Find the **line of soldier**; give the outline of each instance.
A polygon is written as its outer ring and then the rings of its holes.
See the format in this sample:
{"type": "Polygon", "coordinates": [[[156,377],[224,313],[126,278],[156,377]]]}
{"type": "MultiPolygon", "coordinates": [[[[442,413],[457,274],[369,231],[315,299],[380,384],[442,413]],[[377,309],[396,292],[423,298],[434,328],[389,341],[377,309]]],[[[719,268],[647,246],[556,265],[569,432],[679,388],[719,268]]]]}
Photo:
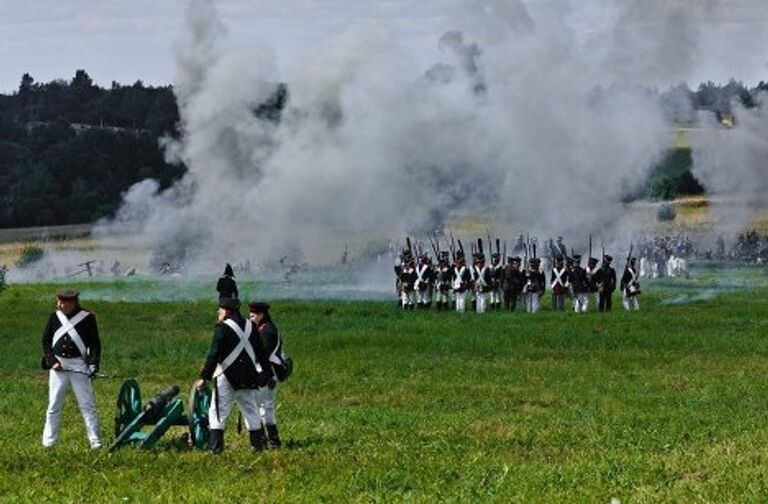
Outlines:
{"type": "MultiPolygon", "coordinates": [[[[522,259],[517,256],[507,256],[505,265],[500,264],[502,255],[499,251],[490,254],[490,263],[483,252],[473,252],[471,264],[468,264],[463,250],[454,251],[452,264],[450,252],[438,251],[436,267],[428,254],[423,253],[415,257],[411,250],[405,249],[395,267],[398,306],[405,310],[430,309],[434,301],[437,311],[467,312],[467,306],[478,313],[488,311],[514,311],[518,305],[529,314],[539,311],[548,286],[551,293],[553,311],[565,311],[566,299],[570,299],[573,312],[587,313],[591,298],[599,311],[610,311],[612,307],[612,296],[617,286],[617,276],[612,264],[613,258],[605,253],[602,264],[598,266],[598,258],[588,257],[586,268],[581,266],[581,255],[556,256],[548,281],[541,269],[541,260],[536,257],[522,259]]],[[[640,283],[636,260],[630,253],[619,286],[621,290],[623,306],[627,310],[639,310],[640,283]]]]}

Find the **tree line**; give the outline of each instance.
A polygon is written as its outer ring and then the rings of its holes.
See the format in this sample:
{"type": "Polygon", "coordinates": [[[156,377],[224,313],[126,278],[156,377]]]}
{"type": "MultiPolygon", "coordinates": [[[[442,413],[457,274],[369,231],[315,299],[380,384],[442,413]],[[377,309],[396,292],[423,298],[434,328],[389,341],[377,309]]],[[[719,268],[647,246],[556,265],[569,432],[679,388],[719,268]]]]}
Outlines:
{"type": "MultiPolygon", "coordinates": [[[[185,174],[185,166],[166,164],[159,143],[160,137],[178,137],[179,112],[172,86],[146,87],[140,80],[129,86],[113,82],[109,89],[96,86],[85,70],[77,70],[72,79],[39,83],[29,74],[23,75],[17,92],[0,95],[0,227],[17,227],[88,223],[113,214],[118,209],[122,193],[136,182],[149,178],[157,179],[164,189],[185,174]]],[[[751,90],[735,79],[725,84],[703,83],[694,91],[684,83],[663,92],[648,90],[658,96],[670,121],[682,124],[692,122],[697,111],[705,110],[732,120],[733,104],[739,102],[745,107],[755,107],[759,91],[768,91],[768,83],[762,82],[751,90]]],[[[665,198],[704,191],[690,172],[691,157],[689,148],[670,149],[669,154],[651,173],[644,196],[665,198]]],[[[257,115],[276,122],[288,98],[287,88],[282,84],[273,97],[253,112],[257,115]]]]}

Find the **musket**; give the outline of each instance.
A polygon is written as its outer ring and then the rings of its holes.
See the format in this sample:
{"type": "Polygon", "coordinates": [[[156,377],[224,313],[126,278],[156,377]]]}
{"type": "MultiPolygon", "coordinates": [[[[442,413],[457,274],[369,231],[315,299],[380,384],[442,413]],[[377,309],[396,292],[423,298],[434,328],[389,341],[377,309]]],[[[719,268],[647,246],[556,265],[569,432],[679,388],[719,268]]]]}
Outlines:
{"type": "Polygon", "coordinates": [[[589,254],[588,261],[592,256],[592,236],[590,233],[589,238],[589,249],[588,247],[589,254]]]}
{"type": "Polygon", "coordinates": [[[72,369],[54,369],[54,371],[71,373],[84,375],[90,378],[101,378],[108,379],[115,378],[115,376],[98,373],[89,373],[89,372],[72,369]]]}
{"type": "Polygon", "coordinates": [[[496,238],[496,250],[497,254],[500,254],[501,252],[500,243],[500,239],[498,238],[496,238]]]}
{"type": "Polygon", "coordinates": [[[439,242],[436,244],[433,240],[431,236],[428,236],[431,245],[436,259],[438,259],[439,255],[439,242]]]}
{"type": "Polygon", "coordinates": [[[630,260],[632,256],[633,249],[633,245],[631,241],[628,255],[626,261],[624,270],[625,269],[626,271],[629,267],[630,260]]]}
{"type": "Polygon", "coordinates": [[[507,250],[507,243],[505,239],[503,245],[503,250],[502,259],[505,263],[506,262],[507,250]]]}
{"type": "Polygon", "coordinates": [[[478,251],[481,255],[482,254],[484,253],[483,246],[482,238],[479,238],[477,239],[478,251]]]}
{"type": "Polygon", "coordinates": [[[412,247],[410,237],[406,237],[407,248],[408,252],[412,254],[412,247]]]}

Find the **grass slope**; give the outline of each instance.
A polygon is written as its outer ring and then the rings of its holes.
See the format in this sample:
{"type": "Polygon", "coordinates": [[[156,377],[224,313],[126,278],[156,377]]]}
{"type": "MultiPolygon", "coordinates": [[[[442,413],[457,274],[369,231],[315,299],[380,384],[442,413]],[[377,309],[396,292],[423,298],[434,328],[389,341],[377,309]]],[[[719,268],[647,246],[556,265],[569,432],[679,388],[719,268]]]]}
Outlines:
{"type": "MultiPolygon", "coordinates": [[[[764,502],[768,494],[768,422],[768,319],[768,289],[723,292],[712,299],[681,304],[661,304],[672,298],[669,285],[643,297],[643,312],[576,315],[543,312],[536,315],[401,313],[391,303],[353,302],[278,302],[274,315],[297,366],[295,375],[280,390],[278,416],[287,445],[282,451],[253,455],[248,451],[246,434],[236,436],[232,417],[226,436],[227,450],[221,457],[186,449],[176,439],[183,428],[173,428],[153,451],[122,450],[113,454],[87,452],[83,426],[72,395],[67,398],[60,444],[48,452],[39,445],[47,394],[46,375],[36,369],[39,362],[39,337],[52,304],[53,286],[14,286],[0,295],[0,499],[4,502],[290,502],[386,501],[607,502],[614,496],[625,502],[712,501],[764,502]]],[[[187,389],[198,372],[209,343],[214,314],[214,303],[112,303],[86,302],[98,317],[105,349],[102,367],[105,372],[139,379],[145,400],[171,383],[187,389]]],[[[121,380],[99,380],[94,384],[105,438],[112,438],[114,403],[121,380]]]]}

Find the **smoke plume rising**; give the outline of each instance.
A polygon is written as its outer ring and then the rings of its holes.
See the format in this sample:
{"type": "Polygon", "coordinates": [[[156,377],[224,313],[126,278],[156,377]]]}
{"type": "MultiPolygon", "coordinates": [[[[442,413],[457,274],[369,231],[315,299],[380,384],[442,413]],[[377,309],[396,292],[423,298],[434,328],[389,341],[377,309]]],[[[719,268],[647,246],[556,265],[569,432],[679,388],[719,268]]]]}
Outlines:
{"type": "Polygon", "coordinates": [[[182,260],[192,269],[235,259],[263,261],[292,251],[312,261],[328,243],[338,246],[354,236],[380,240],[432,229],[459,215],[492,214],[499,233],[525,229],[568,236],[615,227],[623,196],[637,187],[670,144],[670,127],[656,98],[632,83],[640,78],[680,80],[695,54],[698,27],[670,3],[656,2],[646,10],[635,1],[627,9],[611,2],[463,2],[442,19],[441,31],[433,33],[427,49],[386,26],[356,25],[280,72],[270,53],[226,51],[226,33],[210,0],[193,0],[189,5],[185,32],[177,53],[178,76],[174,87],[180,107],[182,138],[164,143],[169,159],[183,161],[190,171],[176,186],[161,192],[153,181],[144,181],[130,189],[115,221],[102,230],[126,229],[143,235],[156,260],[182,260]],[[280,82],[287,85],[288,99],[279,121],[254,113],[278,91],[280,82]],[[653,14],[661,17],[651,40],[631,28],[653,14]],[[417,54],[436,54],[435,61],[422,62],[417,54]]]}

